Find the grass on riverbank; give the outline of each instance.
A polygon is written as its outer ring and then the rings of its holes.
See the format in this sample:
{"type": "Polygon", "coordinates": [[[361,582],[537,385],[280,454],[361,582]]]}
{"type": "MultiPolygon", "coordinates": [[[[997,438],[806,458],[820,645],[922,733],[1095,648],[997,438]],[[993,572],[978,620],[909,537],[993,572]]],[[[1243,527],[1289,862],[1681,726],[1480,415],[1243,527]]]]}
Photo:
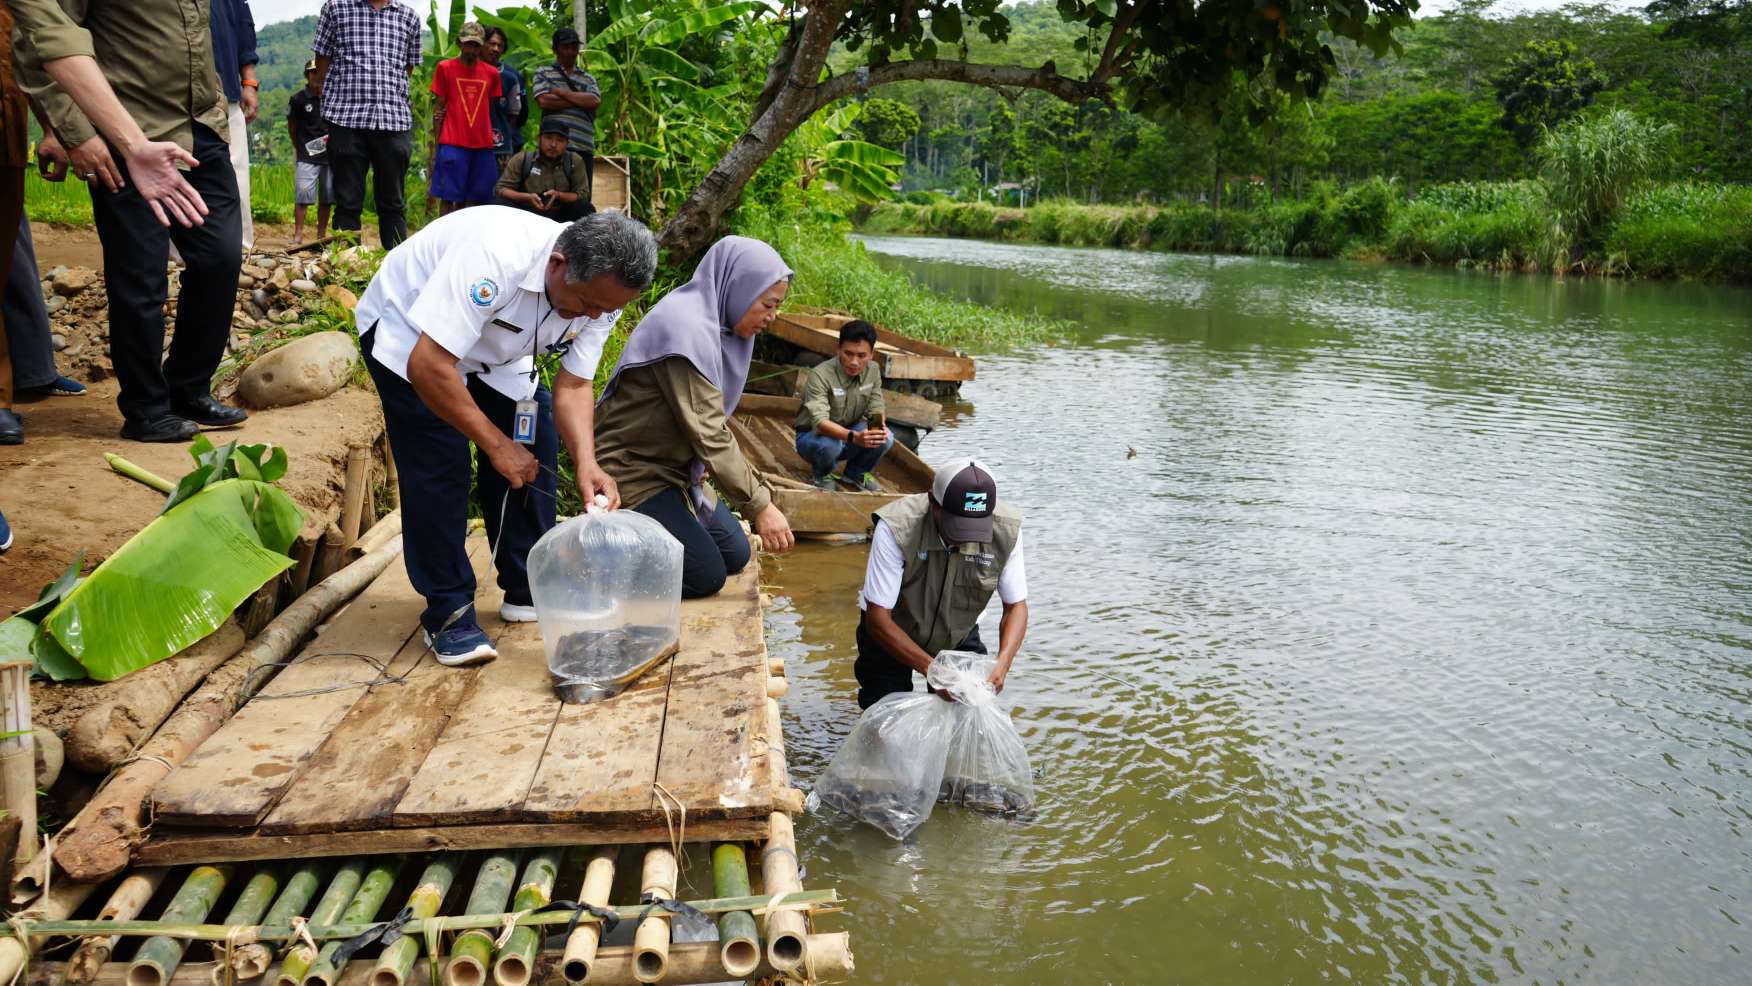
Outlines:
{"type": "Polygon", "coordinates": [[[1554,239],[1555,213],[1538,182],[1464,183],[1430,186],[1408,201],[1392,183],[1375,179],[1342,192],[1322,191],[1303,199],[1250,209],[1217,210],[1197,205],[1123,207],[1052,201],[1024,210],[974,203],[884,204],[871,211],[859,228],[864,232],[929,234],[1066,245],[1311,257],[1348,256],[1456,266],[1530,271],[1568,270],[1655,277],[1695,277],[1752,281],[1752,187],[1705,183],[1654,184],[1632,196],[1576,261],[1554,239]]]}
{"type": "Polygon", "coordinates": [[[738,232],[773,244],[796,273],[786,307],[816,306],[843,310],[915,338],[953,348],[976,352],[1009,349],[1042,342],[1060,333],[1063,328],[1055,319],[993,308],[953,299],[918,286],[905,274],[879,267],[861,244],[849,239],[838,227],[792,225],[763,215],[741,219],[738,232]]]}

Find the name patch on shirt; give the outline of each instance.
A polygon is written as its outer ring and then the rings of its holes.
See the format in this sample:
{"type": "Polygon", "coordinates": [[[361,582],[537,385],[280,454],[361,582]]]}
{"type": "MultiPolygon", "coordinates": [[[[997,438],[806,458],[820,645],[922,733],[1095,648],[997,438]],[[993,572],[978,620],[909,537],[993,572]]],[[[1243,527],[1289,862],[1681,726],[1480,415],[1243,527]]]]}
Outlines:
{"type": "Polygon", "coordinates": [[[501,318],[493,318],[491,324],[501,327],[513,333],[521,333],[523,328],[501,318]]]}

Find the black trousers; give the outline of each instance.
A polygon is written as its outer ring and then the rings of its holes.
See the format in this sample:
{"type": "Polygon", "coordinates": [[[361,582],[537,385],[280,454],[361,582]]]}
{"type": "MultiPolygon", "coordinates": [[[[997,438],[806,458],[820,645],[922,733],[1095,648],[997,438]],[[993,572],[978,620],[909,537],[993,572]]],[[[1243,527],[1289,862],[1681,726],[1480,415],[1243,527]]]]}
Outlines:
{"type": "Polygon", "coordinates": [[[391,249],[408,237],[404,185],[413,147],[412,131],[356,129],[329,123],[329,155],[335,204],[333,228],[338,231],[359,231],[365,202],[365,186],[367,171],[371,173],[381,241],[384,249],[391,249]]]}
{"type": "Polygon", "coordinates": [[[502,200],[496,200],[495,204],[509,204],[524,211],[563,223],[570,223],[593,213],[595,208],[585,199],[581,199],[576,203],[560,205],[545,212],[533,208],[522,203],[507,203],[502,200]]]}
{"type": "MultiPolygon", "coordinates": [[[[472,607],[477,583],[465,547],[470,493],[470,440],[434,413],[407,382],[371,357],[375,331],[368,331],[360,338],[367,365],[381,398],[387,431],[398,469],[404,536],[404,558],[411,583],[428,603],[421,620],[426,629],[436,632],[458,608],[472,607]]],[[[484,453],[474,451],[474,495],[484,517],[489,543],[495,547],[494,566],[507,603],[530,605],[527,557],[536,540],[555,525],[555,473],[558,443],[549,390],[540,386],[535,397],[539,404],[536,443],[529,448],[544,468],[534,483],[512,491],[484,453]]],[[[516,402],[471,376],[467,386],[479,409],[506,435],[513,432],[516,402]]]]}
{"type": "Polygon", "coordinates": [[[684,546],[682,598],[699,598],[713,595],[720,591],[730,575],[737,574],[745,568],[752,556],[750,543],[731,510],[721,499],[706,524],[700,522],[684,492],[670,488],[631,508],[658,521],[684,546]]]}
{"type": "MultiPolygon", "coordinates": [[[[858,701],[860,709],[867,709],[889,694],[913,691],[913,670],[890,654],[867,627],[865,616],[861,611],[856,633],[858,653],[854,666],[855,676],[859,684],[858,701]]],[[[955,649],[982,654],[988,653],[976,622],[967,636],[955,649]]]]}
{"type": "MultiPolygon", "coordinates": [[[[206,126],[194,124],[193,152],[200,165],[184,173],[210,209],[202,226],[161,225],[130,179],[118,193],[95,181],[91,185],[94,216],[101,242],[109,300],[111,357],[121,389],[117,402],[125,419],[142,420],[170,413],[172,401],[192,401],[206,396],[228,339],[242,258],[241,202],[226,142],[206,126]],[[168,296],[167,262],[173,241],[184,263],[173,339],[166,357],[163,309],[168,296]]],[[[116,166],[127,179],[125,164],[117,159],[116,166]]]]}
{"type": "Polygon", "coordinates": [[[54,358],[49,317],[42,297],[37,263],[34,251],[28,217],[21,219],[0,306],[0,320],[4,321],[12,362],[12,384],[16,391],[48,386],[59,377],[54,358]]]}

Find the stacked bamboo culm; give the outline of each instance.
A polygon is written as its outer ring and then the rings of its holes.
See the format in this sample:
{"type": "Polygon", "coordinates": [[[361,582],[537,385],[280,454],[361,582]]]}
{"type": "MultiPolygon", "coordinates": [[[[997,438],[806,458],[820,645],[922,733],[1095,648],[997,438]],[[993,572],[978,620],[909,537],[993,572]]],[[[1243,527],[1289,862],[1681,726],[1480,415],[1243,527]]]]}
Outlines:
{"type": "Polygon", "coordinates": [[[14,862],[21,865],[33,857],[37,844],[36,784],[35,779],[35,747],[32,735],[29,688],[29,679],[32,661],[11,661],[0,666],[0,797],[0,808],[19,820],[19,830],[14,862]]]}
{"type": "MultiPolygon", "coordinates": [[[[576,919],[556,969],[569,983],[649,983],[734,979],[789,973],[808,955],[813,972],[832,971],[851,961],[842,939],[808,934],[804,911],[833,902],[832,892],[803,893],[798,883],[789,819],[776,812],[761,861],[764,889],[755,895],[746,846],[720,842],[711,851],[712,899],[694,901],[719,928],[716,943],[678,943],[674,939],[675,904],[680,872],[671,846],[641,846],[640,904],[618,904],[619,915],[637,922],[631,947],[604,947],[597,912],[535,914],[551,902],[559,885],[593,908],[608,908],[619,847],[488,852],[479,860],[468,902],[451,917],[441,916],[465,858],[460,852],[429,855],[406,900],[407,927],[351,973],[340,949],[347,939],[383,929],[382,916],[401,907],[388,898],[406,859],[395,856],[260,865],[232,892],[233,865],[201,865],[175,873],[177,893],[158,919],[138,919],[168,871],[143,870],[127,875],[108,898],[97,921],[64,921],[72,907],[45,907],[38,919],[47,932],[78,937],[82,947],[67,967],[67,982],[117,982],[102,976],[103,960],[122,935],[144,939],[120,979],[124,986],[170,986],[191,940],[211,941],[211,966],[191,966],[184,976],[210,976],[216,986],[255,978],[268,971],[277,941],[287,947],[273,986],[408,986],[420,983],[421,952],[448,928],[458,932],[443,972],[449,986],[528,986],[536,978],[543,936],[576,919]]],[[[0,973],[12,953],[23,949],[0,947],[0,973]]],[[[33,925],[20,929],[38,943],[42,933],[33,925]]]]}

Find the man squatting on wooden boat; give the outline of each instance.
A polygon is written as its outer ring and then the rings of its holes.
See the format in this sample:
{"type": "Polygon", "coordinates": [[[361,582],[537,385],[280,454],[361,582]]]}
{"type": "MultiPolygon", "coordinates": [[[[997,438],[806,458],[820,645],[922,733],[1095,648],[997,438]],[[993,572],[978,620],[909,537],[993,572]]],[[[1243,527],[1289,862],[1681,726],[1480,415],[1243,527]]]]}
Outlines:
{"type": "Polygon", "coordinates": [[[836,358],[813,366],[803,385],[801,404],[795,421],[797,454],[811,466],[815,486],[831,493],[841,479],[866,492],[883,491],[874,474],[880,460],[894,442],[886,427],[881,373],[874,359],[877,336],[874,326],[863,320],[854,320],[841,327],[836,358]]]}

